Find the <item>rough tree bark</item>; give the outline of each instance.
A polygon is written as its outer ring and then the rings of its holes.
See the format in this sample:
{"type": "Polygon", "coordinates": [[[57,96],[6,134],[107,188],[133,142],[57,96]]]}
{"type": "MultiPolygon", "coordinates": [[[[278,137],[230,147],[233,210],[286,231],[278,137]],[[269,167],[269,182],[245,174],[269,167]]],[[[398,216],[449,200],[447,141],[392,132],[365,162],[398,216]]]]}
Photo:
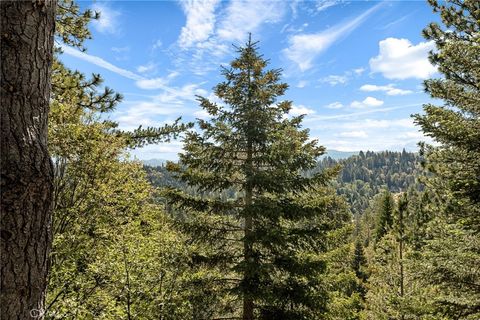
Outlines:
{"type": "MultiPolygon", "coordinates": [[[[251,296],[250,287],[252,279],[251,271],[252,263],[251,259],[252,257],[252,249],[251,236],[253,225],[253,218],[249,215],[245,217],[244,232],[244,258],[246,262],[246,269],[243,276],[248,287],[246,288],[247,292],[244,292],[243,301],[243,315],[242,320],[254,320],[254,302],[251,296]]],[[[245,194],[245,207],[248,208],[252,205],[253,189],[250,181],[251,179],[253,163],[252,165],[253,150],[252,143],[249,141],[247,151],[247,173],[246,171],[247,179],[245,194]]]]}
{"type": "Polygon", "coordinates": [[[53,171],[47,148],[47,122],[49,107],[51,66],[53,58],[53,40],[55,21],[56,0],[10,1],[0,0],[1,68],[0,128],[1,136],[1,206],[0,226],[1,250],[1,293],[0,297],[1,319],[21,319],[42,318],[48,268],[47,261],[51,243],[50,220],[53,171]]]}

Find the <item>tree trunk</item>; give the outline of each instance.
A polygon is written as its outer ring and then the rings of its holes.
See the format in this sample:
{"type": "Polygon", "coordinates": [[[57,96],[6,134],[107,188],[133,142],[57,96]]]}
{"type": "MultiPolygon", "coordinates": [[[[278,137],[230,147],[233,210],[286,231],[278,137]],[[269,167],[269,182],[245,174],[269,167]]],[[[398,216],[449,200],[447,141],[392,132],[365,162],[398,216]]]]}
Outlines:
{"type": "MultiPolygon", "coordinates": [[[[253,224],[251,213],[247,213],[245,218],[244,233],[244,257],[246,264],[244,279],[247,286],[244,290],[245,290],[243,298],[243,320],[254,320],[254,303],[251,294],[252,274],[251,276],[252,264],[252,246],[251,235],[253,224]]],[[[252,173],[252,158],[253,154],[251,142],[249,142],[247,152],[247,173],[246,171],[247,179],[245,197],[245,207],[248,211],[252,203],[253,193],[253,189],[250,181],[252,173]]]]}
{"type": "MultiPolygon", "coordinates": [[[[254,312],[253,314],[254,305],[250,290],[247,290],[247,292],[244,292],[243,303],[243,320],[254,320],[254,312]]],[[[251,270],[251,253],[252,249],[251,246],[251,242],[247,240],[244,243],[244,258],[247,262],[246,266],[246,270],[244,275],[247,285],[250,285],[252,280],[250,279],[252,278],[249,271],[251,270]]],[[[252,217],[246,217],[245,222],[245,238],[249,240],[252,227],[252,217]]],[[[247,194],[247,199],[250,198],[251,200],[251,192],[249,198],[247,194]]]]}
{"type": "Polygon", "coordinates": [[[49,108],[51,67],[53,57],[53,37],[54,33],[56,0],[16,1],[2,1],[0,3],[1,17],[1,96],[0,101],[1,129],[1,219],[0,223],[1,249],[1,285],[0,306],[2,319],[22,319],[43,318],[43,309],[48,270],[47,261],[51,244],[51,209],[53,182],[53,170],[47,147],[47,123],[49,108]]]}

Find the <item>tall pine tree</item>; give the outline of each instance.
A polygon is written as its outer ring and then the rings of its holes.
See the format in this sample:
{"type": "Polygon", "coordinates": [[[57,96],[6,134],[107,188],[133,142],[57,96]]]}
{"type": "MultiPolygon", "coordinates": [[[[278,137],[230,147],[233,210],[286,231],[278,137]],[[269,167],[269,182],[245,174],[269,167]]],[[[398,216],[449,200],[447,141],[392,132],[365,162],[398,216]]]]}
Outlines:
{"type": "Polygon", "coordinates": [[[425,115],[415,115],[415,122],[420,125],[424,133],[434,139],[440,146],[424,146],[423,151],[426,157],[426,168],[430,173],[426,182],[428,189],[436,194],[434,198],[434,219],[430,227],[430,238],[424,249],[422,264],[419,269],[424,271],[423,279],[440,290],[436,298],[437,312],[455,319],[478,319],[480,315],[480,246],[480,108],[480,2],[473,0],[453,0],[442,2],[429,0],[435,12],[439,12],[444,26],[434,23],[430,24],[424,31],[424,35],[427,39],[435,42],[436,50],[430,54],[430,60],[438,69],[442,77],[425,81],[425,90],[434,98],[444,100],[443,106],[428,104],[424,106],[425,115]]]}
{"type": "Polygon", "coordinates": [[[317,157],[324,153],[324,148],[317,145],[317,140],[310,140],[308,130],[300,128],[303,116],[289,118],[288,113],[292,105],[291,101],[276,101],[287,91],[288,85],[280,82],[281,69],[266,70],[268,61],[262,58],[255,43],[249,40],[245,46],[237,48],[239,56],[231,62],[230,67],[221,69],[225,80],[214,88],[214,92],[221,102],[215,103],[199,96],[199,102],[211,117],[209,121],[198,120],[198,131],[189,132],[184,140],[184,152],[180,156],[180,165],[170,165],[170,169],[177,172],[181,180],[196,188],[196,195],[173,189],[166,190],[166,195],[178,210],[182,211],[193,238],[205,247],[193,262],[223,271],[224,278],[214,279],[237,303],[230,312],[230,317],[240,317],[245,320],[260,319],[321,319],[327,304],[327,294],[320,275],[326,270],[321,254],[325,250],[326,233],[350,218],[341,201],[327,185],[335,171],[324,171],[308,177],[303,173],[315,167],[317,157]],[[226,190],[230,190],[234,197],[221,197],[226,190]]]}

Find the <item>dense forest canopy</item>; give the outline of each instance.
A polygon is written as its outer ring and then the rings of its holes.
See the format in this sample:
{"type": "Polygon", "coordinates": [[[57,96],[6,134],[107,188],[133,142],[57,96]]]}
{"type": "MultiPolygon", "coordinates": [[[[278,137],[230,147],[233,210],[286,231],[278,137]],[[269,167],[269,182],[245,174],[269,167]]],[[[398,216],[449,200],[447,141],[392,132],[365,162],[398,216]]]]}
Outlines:
{"type": "MultiPolygon", "coordinates": [[[[421,143],[419,152],[361,151],[344,159],[333,159],[311,134],[303,115],[294,114],[295,103],[284,98],[289,88],[281,69],[273,68],[254,35],[237,47],[234,59],[218,68],[222,79],[208,97],[198,95],[196,101],[208,116],[189,123],[179,118],[165,125],[123,130],[109,118],[124,97],[106,86],[98,73],[88,76],[61,63],[62,45],[84,50],[90,35],[89,23],[99,17],[92,10],[82,11],[73,0],[60,0],[56,10],[55,49],[52,55],[47,147],[52,160],[52,188],[50,224],[39,230],[46,247],[36,253],[45,255],[44,274],[29,279],[28,272],[21,275],[36,285],[30,301],[17,303],[11,289],[16,286],[2,264],[2,303],[14,302],[1,319],[118,319],[207,320],[222,319],[421,320],[480,319],[480,23],[480,2],[473,0],[428,1],[440,20],[425,27],[422,35],[435,46],[429,57],[441,76],[424,81],[424,89],[435,101],[424,105],[424,113],[412,115],[415,123],[434,143],[421,143]],[[178,159],[158,166],[145,166],[129,153],[148,144],[166,143],[179,138],[184,145],[178,159]]],[[[2,220],[2,249],[11,234],[2,220]]],[[[2,190],[5,181],[2,166],[2,190]]]]}

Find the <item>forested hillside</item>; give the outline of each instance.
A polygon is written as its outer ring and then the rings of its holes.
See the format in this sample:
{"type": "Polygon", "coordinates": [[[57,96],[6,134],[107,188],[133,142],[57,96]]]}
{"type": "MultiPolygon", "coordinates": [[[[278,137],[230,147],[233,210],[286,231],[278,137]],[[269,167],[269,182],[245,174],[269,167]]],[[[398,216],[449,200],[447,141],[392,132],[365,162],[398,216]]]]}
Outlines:
{"type": "MultiPolygon", "coordinates": [[[[428,54],[440,76],[424,81],[424,89],[435,101],[424,105],[423,113],[412,115],[414,123],[436,144],[420,143],[418,153],[386,151],[362,151],[345,159],[329,158],[325,147],[312,137],[303,114],[296,114],[294,102],[284,99],[289,86],[284,80],[282,69],[275,69],[251,34],[246,42],[236,47],[232,61],[219,67],[221,79],[207,96],[196,95],[197,102],[207,116],[187,122],[179,118],[161,126],[123,130],[110,117],[124,97],[105,85],[99,74],[88,76],[61,63],[62,45],[84,50],[86,40],[90,39],[89,23],[99,17],[89,10],[83,11],[73,0],[59,0],[55,20],[56,49],[51,55],[51,73],[46,68],[44,77],[50,83],[48,137],[38,135],[51,157],[52,185],[53,197],[28,188],[25,192],[52,204],[42,209],[39,229],[29,236],[30,222],[1,223],[2,261],[1,319],[26,319],[303,320],[480,320],[480,2],[472,0],[428,1],[440,19],[423,30],[424,37],[435,49],[428,54]],[[170,143],[173,138],[183,142],[179,160],[152,167],[132,159],[129,153],[149,144],[170,143]],[[29,264],[18,266],[10,262],[19,257],[42,265],[38,272],[29,271],[29,264]],[[27,240],[39,233],[46,239],[41,243],[16,239],[19,232],[27,240]],[[42,261],[28,258],[33,251],[42,261]],[[28,294],[28,303],[16,301],[28,294]]],[[[7,181],[7,169],[2,167],[2,197],[7,181]]],[[[26,202],[23,192],[20,198],[10,191],[10,201],[26,202]]],[[[11,129],[22,123],[2,118],[11,129]]],[[[2,198],[2,217],[11,209],[2,198]]],[[[13,95],[13,88],[5,89],[2,81],[2,94],[13,95]]],[[[2,15],[7,11],[3,0],[2,15]]],[[[32,164],[34,171],[43,169],[32,164]]]]}
{"type": "Polygon", "coordinates": [[[334,185],[339,195],[343,195],[349,204],[351,209],[354,214],[361,214],[368,206],[371,199],[376,195],[384,190],[388,190],[393,193],[399,193],[407,191],[408,188],[421,189],[421,184],[417,181],[421,173],[420,160],[419,154],[407,152],[402,152],[394,152],[390,151],[376,152],[360,152],[358,156],[353,156],[343,160],[336,161],[326,158],[319,162],[319,170],[340,164],[341,170],[334,185]]]}
{"type": "MultiPolygon", "coordinates": [[[[418,180],[419,176],[422,172],[420,164],[421,157],[418,154],[404,151],[402,152],[384,151],[382,152],[362,151],[357,155],[351,156],[346,159],[335,160],[327,156],[318,162],[316,166],[310,173],[315,172],[319,172],[328,168],[340,166],[340,172],[331,183],[336,192],[347,200],[352,213],[357,214],[361,214],[368,206],[371,199],[384,190],[388,190],[393,193],[399,193],[404,192],[411,188],[420,190],[423,186],[418,180]]],[[[144,166],[149,180],[153,186],[158,187],[173,186],[186,188],[187,186],[179,180],[175,178],[175,175],[168,171],[166,166],[144,166]]]]}

